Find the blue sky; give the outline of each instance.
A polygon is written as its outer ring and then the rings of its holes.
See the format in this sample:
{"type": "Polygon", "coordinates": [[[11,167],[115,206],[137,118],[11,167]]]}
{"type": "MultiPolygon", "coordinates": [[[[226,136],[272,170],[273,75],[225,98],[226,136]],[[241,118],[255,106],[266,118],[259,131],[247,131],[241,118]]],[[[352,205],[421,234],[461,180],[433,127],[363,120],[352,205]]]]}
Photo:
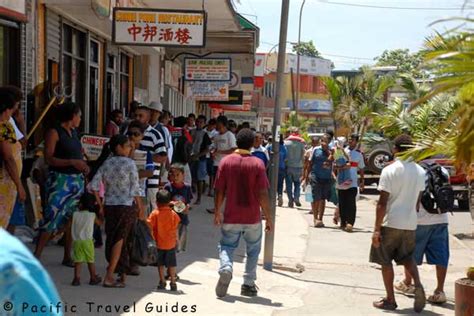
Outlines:
{"type": "MultiPolygon", "coordinates": [[[[333,60],[337,69],[350,69],[357,68],[363,64],[373,64],[373,58],[379,55],[386,49],[407,48],[415,52],[422,47],[424,39],[432,33],[434,29],[428,24],[443,18],[462,15],[462,11],[452,10],[439,11],[431,10],[400,10],[361,8],[324,3],[319,0],[306,0],[303,13],[301,41],[313,40],[318,50],[327,58],[333,60]],[[350,58],[331,56],[332,55],[350,56],[350,58]]],[[[261,27],[259,52],[267,52],[278,42],[279,34],[279,20],[281,12],[281,0],[239,0],[240,4],[234,0],[239,13],[249,14],[244,16],[261,27]]],[[[461,8],[465,0],[326,0],[336,2],[382,6],[432,8],[461,8]]],[[[290,0],[290,6],[288,36],[288,41],[296,42],[298,37],[298,27],[299,11],[302,0],[290,0]]],[[[439,30],[443,30],[448,26],[441,24],[435,27],[439,30]]]]}

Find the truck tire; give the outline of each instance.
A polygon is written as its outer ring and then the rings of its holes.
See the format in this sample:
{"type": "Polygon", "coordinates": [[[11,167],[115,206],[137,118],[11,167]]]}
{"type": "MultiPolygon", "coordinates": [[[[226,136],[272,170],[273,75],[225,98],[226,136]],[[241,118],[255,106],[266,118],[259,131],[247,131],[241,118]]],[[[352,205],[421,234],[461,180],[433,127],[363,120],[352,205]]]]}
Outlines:
{"type": "Polygon", "coordinates": [[[367,161],[368,166],[368,169],[377,174],[380,174],[385,165],[387,156],[390,157],[391,153],[383,149],[377,149],[370,153],[370,154],[367,161]]]}

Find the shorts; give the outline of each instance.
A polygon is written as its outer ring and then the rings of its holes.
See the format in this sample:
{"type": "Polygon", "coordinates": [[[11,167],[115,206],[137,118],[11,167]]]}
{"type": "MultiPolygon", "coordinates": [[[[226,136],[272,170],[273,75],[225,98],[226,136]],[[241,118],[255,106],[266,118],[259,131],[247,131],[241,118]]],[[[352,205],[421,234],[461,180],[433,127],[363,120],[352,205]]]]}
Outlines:
{"type": "Polygon", "coordinates": [[[310,175],[310,182],[312,190],[313,197],[313,201],[315,202],[329,199],[331,195],[331,191],[332,181],[331,179],[317,179],[314,175],[310,175]]]}
{"type": "Polygon", "coordinates": [[[169,268],[172,267],[176,267],[177,265],[176,255],[176,251],[175,249],[165,250],[158,249],[158,256],[157,260],[158,266],[165,266],[169,268]]]}
{"type": "Polygon", "coordinates": [[[434,225],[419,225],[416,230],[416,244],[414,256],[415,260],[418,265],[421,265],[423,260],[423,256],[426,255],[426,260],[428,264],[440,266],[447,268],[450,254],[449,247],[449,243],[448,224],[436,224],[434,225]]]}
{"type": "Polygon", "coordinates": [[[206,160],[207,173],[210,177],[211,176],[215,175],[214,170],[214,166],[213,159],[211,158],[206,158],[205,162],[206,160]]]}
{"type": "Polygon", "coordinates": [[[197,177],[198,181],[205,181],[207,176],[207,161],[205,160],[199,160],[197,173],[197,177]]]}
{"type": "Polygon", "coordinates": [[[93,238],[89,240],[74,240],[73,243],[73,261],[76,263],[94,263],[95,259],[94,246],[93,238]]]}
{"type": "Polygon", "coordinates": [[[370,255],[370,262],[379,264],[383,266],[391,265],[393,259],[398,264],[404,264],[413,259],[416,241],[416,234],[415,230],[404,230],[387,227],[381,227],[381,244],[377,249],[371,246],[370,255]]]}

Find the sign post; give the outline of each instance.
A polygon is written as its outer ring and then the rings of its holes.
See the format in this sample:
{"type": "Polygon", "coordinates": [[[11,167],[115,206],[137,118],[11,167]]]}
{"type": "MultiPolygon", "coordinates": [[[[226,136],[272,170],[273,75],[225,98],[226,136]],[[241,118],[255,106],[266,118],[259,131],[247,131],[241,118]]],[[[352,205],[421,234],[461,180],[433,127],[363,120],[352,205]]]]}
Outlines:
{"type": "Polygon", "coordinates": [[[265,233],[264,256],[264,261],[263,265],[264,269],[271,271],[273,266],[274,237],[276,224],[275,222],[276,214],[276,192],[278,179],[279,159],[279,149],[281,109],[284,98],[283,84],[285,65],[286,48],[288,21],[289,5],[289,0],[282,0],[280,32],[278,58],[276,92],[276,103],[274,114],[274,122],[272,130],[273,138],[273,145],[272,143],[273,155],[271,160],[270,189],[270,204],[271,208],[270,213],[270,217],[274,225],[273,230],[265,233]]]}

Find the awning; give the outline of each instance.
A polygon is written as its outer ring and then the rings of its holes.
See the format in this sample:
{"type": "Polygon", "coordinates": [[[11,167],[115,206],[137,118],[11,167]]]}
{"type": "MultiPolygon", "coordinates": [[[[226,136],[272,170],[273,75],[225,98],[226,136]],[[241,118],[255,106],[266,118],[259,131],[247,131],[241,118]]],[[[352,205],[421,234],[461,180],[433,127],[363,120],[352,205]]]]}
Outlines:
{"type": "MultiPolygon", "coordinates": [[[[105,17],[101,16],[95,11],[92,8],[90,0],[43,0],[48,9],[66,18],[72,22],[110,41],[112,40],[112,21],[111,17],[105,17]]],[[[162,50],[158,47],[134,46],[120,46],[134,55],[147,55],[160,54],[162,50]]]]}

